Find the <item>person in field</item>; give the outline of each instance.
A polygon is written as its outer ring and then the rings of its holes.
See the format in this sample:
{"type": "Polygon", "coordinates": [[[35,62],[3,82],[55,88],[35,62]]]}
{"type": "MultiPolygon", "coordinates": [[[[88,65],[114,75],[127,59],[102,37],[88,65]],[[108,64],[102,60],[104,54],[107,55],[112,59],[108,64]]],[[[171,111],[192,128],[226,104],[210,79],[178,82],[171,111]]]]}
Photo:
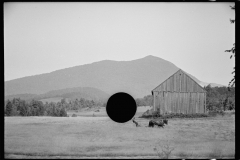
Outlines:
{"type": "Polygon", "coordinates": [[[138,122],[135,121],[135,117],[132,119],[133,123],[137,126],[135,127],[139,127],[140,126],[138,122]]]}

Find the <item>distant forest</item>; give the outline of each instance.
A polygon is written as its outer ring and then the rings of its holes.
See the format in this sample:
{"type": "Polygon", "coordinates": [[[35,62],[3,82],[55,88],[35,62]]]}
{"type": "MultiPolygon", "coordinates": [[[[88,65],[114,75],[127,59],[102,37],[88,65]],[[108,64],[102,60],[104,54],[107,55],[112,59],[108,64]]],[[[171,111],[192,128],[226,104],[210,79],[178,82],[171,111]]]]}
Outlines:
{"type": "MultiPolygon", "coordinates": [[[[206,101],[207,109],[207,110],[211,111],[228,110],[234,110],[235,108],[235,87],[229,87],[231,88],[225,87],[212,87],[209,85],[203,88],[207,91],[206,101]]],[[[140,98],[135,99],[137,106],[153,106],[153,99],[152,95],[147,95],[146,97],[140,98]]]]}
{"type": "Polygon", "coordinates": [[[66,102],[66,100],[62,98],[61,102],[49,102],[51,103],[46,102],[45,104],[41,101],[34,100],[34,99],[29,102],[22,100],[19,98],[14,98],[11,100],[7,100],[5,103],[4,111],[6,116],[47,116],[66,117],[67,115],[67,111],[70,110],[78,110],[84,108],[90,108],[103,105],[103,104],[95,102],[92,100],[87,100],[83,98],[77,99],[73,101],[66,102]]]}

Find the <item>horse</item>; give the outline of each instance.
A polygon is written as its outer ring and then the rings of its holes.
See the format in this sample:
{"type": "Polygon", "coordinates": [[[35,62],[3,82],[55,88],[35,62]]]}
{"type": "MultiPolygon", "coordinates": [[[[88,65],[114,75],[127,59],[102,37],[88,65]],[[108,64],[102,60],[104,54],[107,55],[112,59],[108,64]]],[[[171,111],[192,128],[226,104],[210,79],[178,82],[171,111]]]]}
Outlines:
{"type": "Polygon", "coordinates": [[[154,125],[157,125],[158,127],[162,127],[162,129],[165,125],[166,124],[167,125],[168,124],[168,120],[166,119],[165,119],[158,121],[154,120],[150,120],[149,123],[148,127],[154,127],[154,125]]]}

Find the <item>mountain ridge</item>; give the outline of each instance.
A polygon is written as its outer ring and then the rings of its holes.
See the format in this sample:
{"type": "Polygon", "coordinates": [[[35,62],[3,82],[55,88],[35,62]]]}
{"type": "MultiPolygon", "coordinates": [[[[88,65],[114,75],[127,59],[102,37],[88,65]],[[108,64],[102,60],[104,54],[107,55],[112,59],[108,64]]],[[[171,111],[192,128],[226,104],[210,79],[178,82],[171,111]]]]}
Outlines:
{"type": "MultiPolygon", "coordinates": [[[[149,55],[142,58],[129,61],[124,61],[104,60],[87,64],[75,66],[37,75],[19,78],[14,80],[6,81],[5,84],[5,95],[18,94],[22,94],[26,93],[33,94],[42,94],[52,90],[59,90],[68,88],[81,87],[91,87],[96,88],[110,95],[119,92],[126,92],[130,94],[135,98],[140,98],[146,95],[151,94],[151,90],[162,82],[169,77],[179,69],[177,66],[172,63],[161,58],[149,55]]],[[[201,83],[197,78],[188,73],[196,82],[201,83]]]]}

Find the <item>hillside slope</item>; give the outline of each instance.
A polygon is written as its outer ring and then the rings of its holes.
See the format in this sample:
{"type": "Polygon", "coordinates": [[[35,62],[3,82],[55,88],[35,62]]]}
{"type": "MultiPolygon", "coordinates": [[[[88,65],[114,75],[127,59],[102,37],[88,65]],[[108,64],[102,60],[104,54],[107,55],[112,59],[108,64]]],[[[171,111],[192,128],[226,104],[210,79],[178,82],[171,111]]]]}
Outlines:
{"type": "MultiPolygon", "coordinates": [[[[153,89],[163,81],[176,72],[179,68],[172,63],[158,57],[152,56],[147,56],[140,59],[129,61],[119,61],[105,60],[84,65],[68,68],[63,69],[48,73],[32,76],[17,79],[8,81],[5,82],[5,95],[18,94],[42,94],[48,92],[52,90],[58,90],[67,88],[82,87],[90,87],[97,88],[105,92],[110,95],[117,92],[126,92],[130,94],[135,98],[142,97],[146,95],[151,94],[151,90],[153,89]]],[[[194,80],[200,83],[198,79],[190,75],[194,80]]]]}
{"type": "Polygon", "coordinates": [[[25,100],[29,100],[33,99],[38,100],[55,98],[59,99],[64,98],[71,100],[79,99],[82,98],[90,100],[99,101],[104,101],[108,99],[109,97],[110,96],[106,93],[98,89],[89,87],[77,87],[75,88],[69,88],[58,90],[49,91],[49,92],[42,94],[36,95],[38,94],[23,94],[11,95],[5,96],[5,100],[9,99],[18,98],[25,100]]]}

